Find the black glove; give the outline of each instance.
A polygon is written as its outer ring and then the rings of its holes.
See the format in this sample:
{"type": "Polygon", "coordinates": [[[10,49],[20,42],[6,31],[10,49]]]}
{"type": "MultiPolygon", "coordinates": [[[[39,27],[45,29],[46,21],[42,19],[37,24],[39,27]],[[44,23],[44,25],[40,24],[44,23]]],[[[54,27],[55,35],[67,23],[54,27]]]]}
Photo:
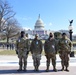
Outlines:
{"type": "Polygon", "coordinates": [[[18,54],[18,51],[16,49],[16,54],[18,54]]]}
{"type": "Polygon", "coordinates": [[[57,54],[57,51],[54,53],[57,54]]]}
{"type": "Polygon", "coordinates": [[[27,56],[29,53],[29,51],[27,51],[27,56]]]}
{"type": "Polygon", "coordinates": [[[60,54],[63,52],[59,51],[60,54]]]}

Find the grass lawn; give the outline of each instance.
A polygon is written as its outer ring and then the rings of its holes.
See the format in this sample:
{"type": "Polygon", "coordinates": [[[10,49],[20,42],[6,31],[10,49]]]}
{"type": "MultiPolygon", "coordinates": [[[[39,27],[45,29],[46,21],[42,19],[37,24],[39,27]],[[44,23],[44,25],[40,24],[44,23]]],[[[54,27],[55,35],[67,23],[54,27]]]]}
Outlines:
{"type": "Polygon", "coordinates": [[[0,50],[0,55],[16,55],[16,54],[15,50],[0,50]]]}
{"type": "MultiPolygon", "coordinates": [[[[0,55],[16,55],[16,54],[15,50],[4,50],[0,49],[0,55]]],[[[45,55],[43,50],[42,55],[45,55]]],[[[30,51],[29,54],[30,55],[31,55],[30,51]]]]}
{"type": "MultiPolygon", "coordinates": [[[[0,49],[0,55],[16,55],[16,54],[15,50],[4,50],[0,49]]],[[[45,55],[44,51],[43,50],[42,55],[45,55]]],[[[76,55],[76,51],[74,51],[75,53],[76,55]]],[[[31,53],[28,54],[31,55],[31,53]]]]}

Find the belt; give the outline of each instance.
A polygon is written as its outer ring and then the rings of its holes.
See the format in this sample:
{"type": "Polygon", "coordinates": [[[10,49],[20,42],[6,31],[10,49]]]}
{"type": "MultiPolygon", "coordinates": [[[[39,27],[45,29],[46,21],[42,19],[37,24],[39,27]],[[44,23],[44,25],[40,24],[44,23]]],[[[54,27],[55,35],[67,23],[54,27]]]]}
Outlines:
{"type": "Polygon", "coordinates": [[[25,48],[17,48],[20,49],[24,49],[28,47],[23,47],[25,48]]]}

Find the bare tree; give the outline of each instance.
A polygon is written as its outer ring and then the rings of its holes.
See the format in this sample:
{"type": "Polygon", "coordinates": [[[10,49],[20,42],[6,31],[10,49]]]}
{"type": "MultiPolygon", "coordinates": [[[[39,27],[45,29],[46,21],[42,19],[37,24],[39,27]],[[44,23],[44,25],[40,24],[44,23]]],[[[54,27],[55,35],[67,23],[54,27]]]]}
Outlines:
{"type": "Polygon", "coordinates": [[[15,19],[9,19],[6,23],[5,28],[4,26],[4,31],[2,31],[6,34],[4,34],[7,39],[7,44],[9,42],[9,38],[16,36],[18,33],[19,31],[20,33],[21,28],[17,20],[15,19]]]}
{"type": "Polygon", "coordinates": [[[0,0],[0,33],[2,31],[6,23],[10,18],[14,17],[15,13],[12,9],[12,6],[11,8],[6,0],[2,1],[4,0],[0,0]]]}

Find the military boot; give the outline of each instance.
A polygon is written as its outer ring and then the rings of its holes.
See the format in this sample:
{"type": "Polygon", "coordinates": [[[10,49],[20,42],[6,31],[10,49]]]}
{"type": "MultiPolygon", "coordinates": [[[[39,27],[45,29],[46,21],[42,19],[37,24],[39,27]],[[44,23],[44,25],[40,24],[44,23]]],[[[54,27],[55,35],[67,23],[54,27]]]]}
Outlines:
{"type": "Polygon", "coordinates": [[[65,62],[61,61],[62,67],[61,71],[64,71],[64,63],[65,62]]]}
{"type": "Polygon", "coordinates": [[[36,68],[33,70],[38,71],[38,69],[37,65],[33,66],[36,68]]]}
{"type": "Polygon", "coordinates": [[[38,66],[36,66],[36,71],[39,71],[38,66]]]}
{"type": "Polygon", "coordinates": [[[57,72],[57,70],[54,66],[53,71],[57,72]]]}
{"type": "Polygon", "coordinates": [[[65,71],[69,72],[68,68],[66,67],[65,71]]]}
{"type": "Polygon", "coordinates": [[[62,71],[64,71],[64,65],[61,70],[62,71]]]}
{"type": "Polygon", "coordinates": [[[27,71],[26,68],[26,66],[24,66],[24,70],[22,71],[27,71]]]}
{"type": "Polygon", "coordinates": [[[48,72],[49,71],[50,61],[47,60],[47,64],[46,62],[47,67],[46,72],[48,72]]]}
{"type": "Polygon", "coordinates": [[[39,68],[38,70],[40,63],[40,61],[37,61],[36,70],[37,71],[39,71],[39,68]]]}
{"type": "Polygon", "coordinates": [[[65,71],[69,72],[68,68],[67,70],[66,68],[65,71]]]}
{"type": "Polygon", "coordinates": [[[24,70],[22,71],[26,71],[27,62],[24,62],[24,70]]]}
{"type": "Polygon", "coordinates": [[[18,70],[16,71],[22,71],[22,65],[20,65],[18,70]]]}
{"type": "Polygon", "coordinates": [[[34,71],[36,71],[37,67],[35,65],[34,67],[34,71]]]}
{"type": "Polygon", "coordinates": [[[46,72],[50,71],[49,70],[49,66],[47,66],[46,72]]]}
{"type": "Polygon", "coordinates": [[[53,71],[57,72],[57,70],[55,66],[53,66],[53,71]]]}
{"type": "Polygon", "coordinates": [[[22,71],[27,71],[25,67],[24,66],[24,70],[22,71]]]}

